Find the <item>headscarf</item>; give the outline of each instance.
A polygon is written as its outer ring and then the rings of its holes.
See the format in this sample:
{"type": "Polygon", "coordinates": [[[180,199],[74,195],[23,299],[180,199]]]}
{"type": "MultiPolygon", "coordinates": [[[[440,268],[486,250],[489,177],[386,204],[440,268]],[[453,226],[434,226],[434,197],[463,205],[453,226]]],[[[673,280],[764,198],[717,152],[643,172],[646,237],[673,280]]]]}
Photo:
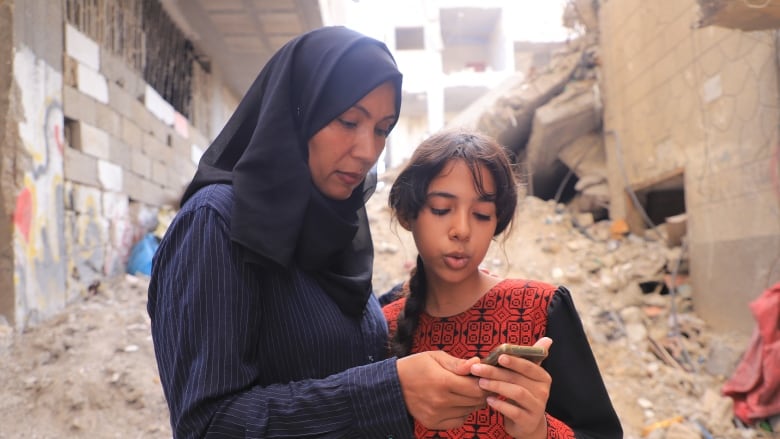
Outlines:
{"type": "Polygon", "coordinates": [[[233,185],[234,202],[230,230],[231,240],[248,250],[248,261],[267,267],[275,265],[287,268],[296,265],[311,274],[347,315],[360,316],[371,293],[373,250],[364,204],[374,189],[375,181],[365,180],[346,201],[328,199],[313,184],[308,166],[308,140],[322,128],[351,107],[376,87],[389,80],[395,84],[395,113],[400,115],[401,75],[391,54],[383,43],[341,26],[319,28],[295,38],[274,54],[261,71],[223,129],[203,155],[193,180],[183,194],[182,205],[199,189],[214,182],[233,185]]]}

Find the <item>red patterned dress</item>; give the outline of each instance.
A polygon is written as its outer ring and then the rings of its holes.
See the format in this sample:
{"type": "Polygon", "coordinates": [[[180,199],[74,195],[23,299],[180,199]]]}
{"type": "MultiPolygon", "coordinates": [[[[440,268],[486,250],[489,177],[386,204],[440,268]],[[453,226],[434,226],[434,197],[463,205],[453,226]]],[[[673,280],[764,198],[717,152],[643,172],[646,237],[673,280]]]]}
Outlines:
{"type": "MultiPolygon", "coordinates": [[[[541,282],[507,278],[497,284],[464,313],[448,317],[433,317],[423,312],[413,340],[412,353],[433,350],[443,350],[459,358],[486,357],[492,348],[502,343],[531,345],[545,335],[554,339],[548,358],[541,364],[553,378],[547,409],[548,438],[622,437],[622,429],[608,396],[599,371],[568,290],[541,282]]],[[[503,416],[488,406],[473,413],[462,427],[445,431],[428,430],[415,421],[415,434],[417,438],[509,438],[503,427],[503,416]]],[[[383,307],[391,337],[397,329],[397,318],[407,301],[403,297],[383,307]]]]}

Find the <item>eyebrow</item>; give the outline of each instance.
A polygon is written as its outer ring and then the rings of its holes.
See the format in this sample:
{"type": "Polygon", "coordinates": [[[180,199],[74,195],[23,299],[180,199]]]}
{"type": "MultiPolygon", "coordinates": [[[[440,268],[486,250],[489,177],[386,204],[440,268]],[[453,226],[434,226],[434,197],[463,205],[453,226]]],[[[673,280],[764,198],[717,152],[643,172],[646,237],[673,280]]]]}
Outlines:
{"type": "MultiPolygon", "coordinates": [[[[357,109],[362,112],[365,116],[371,118],[371,113],[365,108],[359,104],[356,104],[352,107],[357,109]]],[[[394,114],[386,116],[380,120],[384,121],[388,119],[392,120],[396,120],[397,116],[394,112],[394,114]]]]}
{"type": "MultiPolygon", "coordinates": [[[[427,193],[425,198],[440,197],[448,199],[453,199],[457,198],[455,195],[447,192],[439,191],[431,192],[427,193]]],[[[482,194],[477,200],[477,202],[494,202],[496,199],[496,194],[482,194]]]]}

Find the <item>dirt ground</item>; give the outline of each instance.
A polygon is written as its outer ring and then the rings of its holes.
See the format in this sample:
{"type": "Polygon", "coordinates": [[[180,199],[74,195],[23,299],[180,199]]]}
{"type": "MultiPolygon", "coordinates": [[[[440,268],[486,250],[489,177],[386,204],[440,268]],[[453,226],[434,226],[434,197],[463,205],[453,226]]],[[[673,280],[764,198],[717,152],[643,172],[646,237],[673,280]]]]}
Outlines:
{"type": "MultiPolygon", "coordinates": [[[[690,308],[690,289],[684,281],[684,262],[679,266],[681,248],[669,248],[659,240],[642,239],[632,235],[612,241],[609,221],[573,226],[573,216],[553,204],[529,197],[520,204],[511,238],[501,246],[497,244],[486,259],[484,268],[504,276],[535,278],[570,286],[627,438],[737,438],[770,437],[760,429],[733,425],[731,400],[720,396],[720,387],[732,371],[749,340],[743,335],[715,333],[690,308]],[[681,286],[670,294],[663,294],[663,275],[674,272],[677,266],[681,286]]],[[[171,432],[157,372],[146,310],[146,279],[130,276],[104,283],[46,323],[20,334],[0,325],[0,438],[170,438],[171,432]]],[[[398,227],[390,227],[385,190],[380,189],[370,201],[369,210],[376,251],[375,288],[381,292],[404,278],[416,255],[411,239],[398,227]]]]}

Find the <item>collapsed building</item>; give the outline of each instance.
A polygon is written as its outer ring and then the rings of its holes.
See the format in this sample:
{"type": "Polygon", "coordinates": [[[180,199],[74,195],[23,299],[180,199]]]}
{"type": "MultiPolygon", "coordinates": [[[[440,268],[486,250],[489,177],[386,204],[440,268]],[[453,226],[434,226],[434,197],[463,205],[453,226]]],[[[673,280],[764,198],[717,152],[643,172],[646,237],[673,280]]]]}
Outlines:
{"type": "MultiPolygon", "coordinates": [[[[567,203],[583,220],[608,218],[640,237],[661,231],[672,245],[685,245],[696,311],[714,327],[750,332],[754,323],[746,304],[780,277],[780,190],[778,180],[778,101],[778,36],[780,0],[673,0],[643,1],[570,0],[566,20],[583,36],[564,45],[545,69],[537,67],[505,82],[449,122],[471,126],[493,134],[512,150],[532,195],[567,203]]],[[[210,39],[194,44],[155,1],[93,2],[33,0],[0,3],[0,228],[0,319],[19,330],[51,316],[103,278],[121,273],[131,247],[155,222],[160,209],[174,201],[196,167],[196,160],[238,99],[224,79],[235,66],[225,62],[223,73],[211,59],[228,50],[203,51],[210,39]]],[[[270,28],[291,22],[298,31],[321,25],[317,2],[294,2],[311,8],[280,12],[274,2],[253,2],[257,17],[270,28]]],[[[230,29],[243,23],[241,14],[225,14],[222,25],[230,29]]],[[[250,41],[237,39],[229,48],[248,52],[256,48],[250,41]]]]}
{"type": "Polygon", "coordinates": [[[650,234],[666,239],[669,246],[683,246],[697,312],[717,329],[750,332],[754,323],[747,304],[780,278],[780,184],[778,180],[778,107],[780,1],[769,0],[760,3],[721,0],[630,2],[570,0],[564,19],[583,34],[557,51],[548,66],[508,80],[449,122],[450,126],[468,126],[495,136],[510,150],[520,168],[527,194],[566,203],[573,212],[588,215],[585,221],[607,219],[625,224],[626,230],[641,237],[650,234]]]}

